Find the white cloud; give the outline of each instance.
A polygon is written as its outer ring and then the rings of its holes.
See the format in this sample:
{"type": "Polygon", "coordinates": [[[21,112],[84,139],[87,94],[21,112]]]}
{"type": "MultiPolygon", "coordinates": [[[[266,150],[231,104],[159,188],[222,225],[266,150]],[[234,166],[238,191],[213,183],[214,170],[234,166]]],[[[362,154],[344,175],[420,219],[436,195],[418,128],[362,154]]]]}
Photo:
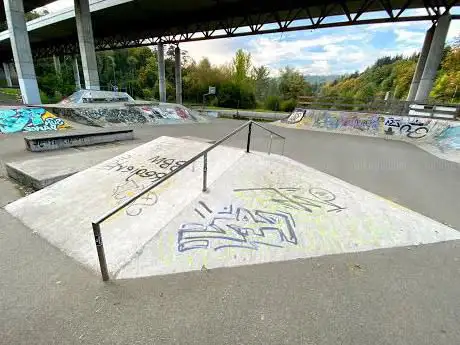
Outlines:
{"type": "Polygon", "coordinates": [[[225,38],[223,39],[219,39],[213,40],[184,43],[180,44],[181,48],[187,51],[190,56],[197,62],[201,60],[202,58],[207,57],[212,64],[219,65],[225,64],[231,61],[235,53],[236,49],[234,46],[234,39],[225,38]]]}

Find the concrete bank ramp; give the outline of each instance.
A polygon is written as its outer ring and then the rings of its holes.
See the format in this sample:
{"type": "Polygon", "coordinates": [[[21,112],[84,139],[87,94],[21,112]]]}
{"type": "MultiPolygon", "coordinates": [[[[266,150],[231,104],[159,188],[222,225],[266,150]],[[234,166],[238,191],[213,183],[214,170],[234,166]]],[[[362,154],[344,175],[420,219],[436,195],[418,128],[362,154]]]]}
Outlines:
{"type": "Polygon", "coordinates": [[[379,137],[390,140],[399,140],[412,143],[440,158],[460,163],[460,121],[424,118],[418,117],[407,117],[377,114],[371,114],[341,111],[319,110],[298,108],[285,120],[274,122],[275,125],[291,128],[320,131],[375,137],[379,137]]]}
{"type": "MultiPolygon", "coordinates": [[[[202,159],[102,224],[101,228],[110,274],[117,278],[128,278],[175,273],[205,268],[227,267],[317,256],[460,239],[460,232],[418,214],[333,177],[310,168],[284,157],[262,153],[246,153],[240,149],[220,146],[208,154],[208,192],[202,193],[202,159]]],[[[91,225],[92,221],[207,147],[207,143],[189,140],[162,137],[70,177],[7,206],[6,210],[67,254],[95,271],[99,269],[91,225]]]]}
{"type": "Polygon", "coordinates": [[[70,125],[64,120],[56,116],[47,110],[41,107],[12,106],[14,107],[0,107],[0,133],[7,134],[21,132],[55,131],[70,128],[70,125]]]}
{"type": "Polygon", "coordinates": [[[47,108],[53,112],[72,121],[85,125],[104,127],[122,126],[140,124],[158,125],[167,124],[205,123],[209,121],[209,117],[200,115],[195,111],[187,108],[180,104],[168,103],[136,102],[116,102],[112,103],[101,103],[65,104],[47,105],[47,108]]]}

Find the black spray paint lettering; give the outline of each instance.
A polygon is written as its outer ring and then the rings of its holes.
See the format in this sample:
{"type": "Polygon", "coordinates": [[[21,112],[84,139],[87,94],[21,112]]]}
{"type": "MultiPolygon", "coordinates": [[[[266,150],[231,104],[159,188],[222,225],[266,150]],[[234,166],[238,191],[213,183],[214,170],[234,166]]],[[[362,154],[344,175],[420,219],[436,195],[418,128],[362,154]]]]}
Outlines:
{"type": "Polygon", "coordinates": [[[182,161],[171,158],[162,157],[158,156],[154,156],[156,157],[151,158],[148,160],[149,162],[159,166],[160,168],[165,169],[169,168],[171,172],[172,171],[176,170],[179,166],[183,165],[186,161],[182,161]]]}

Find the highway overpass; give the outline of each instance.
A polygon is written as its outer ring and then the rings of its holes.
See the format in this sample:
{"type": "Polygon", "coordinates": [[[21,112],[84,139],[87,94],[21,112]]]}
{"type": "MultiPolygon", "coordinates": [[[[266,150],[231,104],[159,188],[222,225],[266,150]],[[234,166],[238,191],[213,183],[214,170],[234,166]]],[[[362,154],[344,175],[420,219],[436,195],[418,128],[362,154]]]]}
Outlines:
{"type": "MultiPolygon", "coordinates": [[[[282,1],[276,0],[202,0],[198,1],[180,0],[100,0],[91,2],[89,10],[88,0],[74,0],[80,9],[76,16],[73,8],[33,20],[20,28],[16,27],[15,32],[27,36],[28,42],[21,46],[32,47],[28,64],[32,63],[32,56],[37,57],[81,54],[86,88],[99,88],[95,55],[95,50],[115,49],[158,44],[162,53],[162,43],[175,43],[216,38],[228,37],[352,25],[392,22],[429,20],[436,24],[440,17],[448,12],[452,6],[459,4],[458,0],[358,0],[354,1],[334,0],[313,1],[297,0],[282,1]],[[424,8],[424,14],[413,16],[407,15],[407,9],[424,8]],[[379,14],[371,19],[365,19],[364,13],[375,12],[379,14]],[[77,30],[79,22],[82,30],[77,30]]],[[[14,37],[11,30],[0,33],[0,60],[9,60],[13,56],[18,70],[17,54],[11,50],[10,37],[14,37]]],[[[11,5],[16,6],[22,0],[4,0],[7,14],[11,5]]],[[[436,48],[430,56],[436,59],[429,59],[434,66],[438,56],[439,44],[435,44],[436,48]]],[[[444,43],[446,35],[432,33],[436,42],[444,43]]],[[[29,8],[34,1],[24,1],[24,7],[29,8]]],[[[48,0],[34,0],[41,5],[48,0]]],[[[441,32],[448,29],[449,23],[445,24],[441,32]]],[[[430,51],[432,39],[426,49],[430,51]]],[[[160,86],[162,72],[160,67],[160,86]]],[[[459,15],[451,19],[460,19],[459,15]]]]}

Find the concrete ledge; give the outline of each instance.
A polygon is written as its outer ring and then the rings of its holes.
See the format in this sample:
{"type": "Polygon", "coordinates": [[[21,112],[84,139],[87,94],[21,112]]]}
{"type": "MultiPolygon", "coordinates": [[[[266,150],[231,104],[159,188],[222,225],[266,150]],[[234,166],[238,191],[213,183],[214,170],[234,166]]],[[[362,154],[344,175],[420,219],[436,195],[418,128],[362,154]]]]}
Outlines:
{"type": "Polygon", "coordinates": [[[44,157],[20,161],[10,162],[5,164],[7,173],[9,177],[17,181],[21,184],[38,190],[46,187],[72,175],[113,157],[135,148],[137,145],[130,144],[128,145],[119,145],[107,148],[90,151],[74,152],[48,157],[44,157]]]}
{"type": "Polygon", "coordinates": [[[35,152],[60,149],[72,147],[85,146],[103,143],[106,143],[123,140],[130,140],[134,139],[133,130],[131,129],[112,129],[108,130],[98,130],[92,131],[50,134],[27,136],[24,139],[28,150],[35,152]]]}

